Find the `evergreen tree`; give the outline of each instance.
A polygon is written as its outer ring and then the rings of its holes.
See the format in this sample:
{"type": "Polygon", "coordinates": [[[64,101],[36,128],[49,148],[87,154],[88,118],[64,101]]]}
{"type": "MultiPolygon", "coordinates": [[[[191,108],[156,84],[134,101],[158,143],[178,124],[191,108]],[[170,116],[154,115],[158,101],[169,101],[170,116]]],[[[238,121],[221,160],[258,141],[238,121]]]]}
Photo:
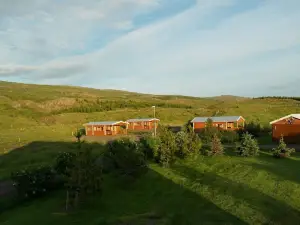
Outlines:
{"type": "Polygon", "coordinates": [[[284,139],[282,135],[279,142],[279,145],[275,148],[272,149],[273,155],[276,158],[282,158],[289,157],[291,153],[295,152],[295,149],[291,148],[288,148],[284,141],[284,139]]]}
{"type": "Polygon", "coordinates": [[[210,155],[216,156],[217,155],[223,155],[224,151],[223,153],[223,146],[221,142],[221,141],[216,134],[214,134],[211,144],[211,148],[209,152],[207,153],[210,155]]]}

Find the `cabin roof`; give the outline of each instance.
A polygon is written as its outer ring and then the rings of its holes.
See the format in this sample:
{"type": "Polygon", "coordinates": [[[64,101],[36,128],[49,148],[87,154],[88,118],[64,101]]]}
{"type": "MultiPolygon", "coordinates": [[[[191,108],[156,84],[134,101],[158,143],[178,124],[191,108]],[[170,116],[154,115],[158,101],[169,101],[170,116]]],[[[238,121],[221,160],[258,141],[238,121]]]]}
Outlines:
{"type": "Polygon", "coordinates": [[[233,122],[237,121],[241,118],[245,119],[241,116],[221,116],[219,117],[196,117],[190,122],[206,122],[208,118],[212,119],[213,122],[233,122]]]}
{"type": "Polygon", "coordinates": [[[159,119],[155,118],[138,118],[136,119],[130,119],[126,121],[129,122],[143,122],[144,121],[149,122],[154,120],[159,121],[159,119]]]}
{"type": "Polygon", "coordinates": [[[91,122],[84,124],[84,126],[95,125],[103,126],[106,125],[116,125],[120,123],[126,123],[128,122],[120,121],[101,121],[97,122],[91,122]]]}
{"type": "Polygon", "coordinates": [[[289,114],[289,115],[282,117],[276,120],[270,122],[270,124],[273,124],[284,119],[286,119],[292,117],[297,118],[295,119],[300,119],[300,114],[289,114]]]}

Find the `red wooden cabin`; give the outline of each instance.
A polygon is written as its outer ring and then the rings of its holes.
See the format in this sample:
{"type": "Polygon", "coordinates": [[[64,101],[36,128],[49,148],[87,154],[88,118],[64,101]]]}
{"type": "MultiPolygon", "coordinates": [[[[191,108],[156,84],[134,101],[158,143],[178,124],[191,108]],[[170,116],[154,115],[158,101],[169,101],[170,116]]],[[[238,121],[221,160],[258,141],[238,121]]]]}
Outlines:
{"type": "Polygon", "coordinates": [[[114,135],[123,134],[127,133],[127,127],[128,123],[123,121],[103,121],[101,122],[90,122],[83,125],[85,128],[86,132],[86,136],[103,136],[114,135]]]}
{"type": "Polygon", "coordinates": [[[270,123],[272,126],[272,140],[275,141],[279,141],[282,135],[283,137],[285,142],[288,143],[300,143],[300,114],[292,114],[288,115],[278,119],[271,122],[270,123]]]}
{"type": "Polygon", "coordinates": [[[191,122],[193,126],[193,128],[195,132],[199,132],[200,131],[206,127],[207,120],[210,118],[212,121],[213,127],[216,127],[220,129],[227,130],[233,130],[242,129],[244,128],[245,120],[242,116],[221,116],[219,117],[195,117],[191,122]]]}
{"type": "Polygon", "coordinates": [[[156,129],[159,121],[159,119],[155,118],[143,118],[141,119],[131,119],[127,120],[128,124],[128,130],[135,130],[137,131],[150,130],[154,129],[156,126],[156,129]]]}

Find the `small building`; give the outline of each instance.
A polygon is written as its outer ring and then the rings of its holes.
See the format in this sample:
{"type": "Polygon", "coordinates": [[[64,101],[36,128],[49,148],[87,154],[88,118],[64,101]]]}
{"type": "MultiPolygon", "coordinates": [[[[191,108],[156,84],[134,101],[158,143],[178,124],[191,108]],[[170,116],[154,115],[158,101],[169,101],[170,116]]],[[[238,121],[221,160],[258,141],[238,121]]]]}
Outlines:
{"type": "Polygon", "coordinates": [[[151,130],[155,128],[156,126],[156,129],[159,121],[159,119],[155,118],[141,118],[139,119],[131,119],[127,120],[128,126],[128,130],[132,130],[130,131],[137,130],[135,131],[151,130]]]}
{"type": "Polygon", "coordinates": [[[210,118],[212,121],[213,128],[214,127],[224,130],[235,130],[242,129],[244,128],[245,120],[242,116],[221,116],[219,117],[195,117],[191,122],[193,126],[193,128],[195,132],[199,132],[206,127],[207,120],[210,118]]]}
{"type": "Polygon", "coordinates": [[[283,136],[285,142],[288,143],[300,143],[300,114],[292,114],[288,115],[278,119],[271,122],[270,123],[272,127],[272,140],[275,141],[279,141],[282,135],[282,138],[283,136]]]}
{"type": "Polygon", "coordinates": [[[100,122],[90,122],[83,125],[85,128],[86,132],[86,136],[106,136],[111,135],[126,134],[127,132],[127,127],[128,123],[123,121],[102,121],[100,122]]]}

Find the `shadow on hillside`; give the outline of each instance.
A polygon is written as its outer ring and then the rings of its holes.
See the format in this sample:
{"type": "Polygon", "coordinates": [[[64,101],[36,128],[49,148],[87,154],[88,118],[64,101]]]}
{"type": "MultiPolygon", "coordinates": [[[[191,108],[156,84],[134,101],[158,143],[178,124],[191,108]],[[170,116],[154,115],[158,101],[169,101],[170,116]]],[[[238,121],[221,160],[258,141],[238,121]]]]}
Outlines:
{"type": "MultiPolygon", "coordinates": [[[[299,168],[300,164],[300,160],[296,160],[291,158],[285,158],[281,159],[275,158],[270,154],[266,151],[261,151],[260,154],[259,159],[262,163],[252,162],[243,162],[255,168],[260,170],[264,170],[271,174],[273,174],[281,178],[281,180],[289,180],[296,183],[300,184],[299,168]]],[[[300,153],[295,153],[291,156],[298,158],[300,157],[300,153]]]]}
{"type": "MultiPolygon", "coordinates": [[[[84,210],[80,210],[79,214],[74,213],[60,218],[64,225],[76,222],[80,224],[84,224],[89,221],[128,221],[132,224],[159,224],[155,221],[169,220],[173,225],[196,224],[247,224],[241,220],[220,208],[208,200],[171,181],[156,171],[150,169],[146,175],[130,185],[125,189],[109,176],[105,178],[103,196],[95,199],[85,206],[84,210]],[[149,213],[156,214],[151,216],[149,213]]],[[[52,163],[57,153],[61,151],[76,151],[76,147],[74,143],[60,142],[34,142],[12,151],[5,155],[0,156],[2,170],[8,169],[10,171],[22,168],[28,163],[31,165],[38,165],[41,163],[52,163]],[[19,164],[18,168],[13,167],[17,164],[19,164]]],[[[60,206],[64,199],[58,195],[56,200],[52,197],[47,199],[31,201],[26,207],[18,206],[17,212],[25,212],[14,216],[14,207],[6,211],[4,215],[0,217],[0,221],[4,221],[8,220],[17,224],[24,219],[31,224],[52,224],[58,219],[54,217],[53,212],[61,210],[60,206]],[[33,212],[38,205],[39,211],[39,215],[27,219],[26,215],[33,212]],[[54,200],[58,203],[52,207],[54,200]]],[[[103,146],[97,143],[91,144],[86,143],[85,146],[92,147],[94,152],[102,152],[103,146]]],[[[161,167],[157,169],[164,171],[161,167]]],[[[111,224],[120,224],[116,222],[111,224]]]]}
{"type": "MultiPolygon", "coordinates": [[[[257,212],[262,214],[270,220],[266,224],[273,224],[274,222],[277,224],[293,224],[300,219],[300,212],[285,203],[275,199],[265,194],[242,183],[239,183],[218,175],[210,172],[206,172],[204,173],[189,167],[181,165],[177,165],[173,167],[175,173],[182,176],[186,178],[195,186],[200,185],[199,187],[207,186],[211,193],[211,194],[215,195],[216,200],[218,200],[218,193],[225,195],[232,196],[235,200],[237,202],[249,207],[257,212]]],[[[254,217],[252,223],[258,223],[254,221],[254,217]]]]}

